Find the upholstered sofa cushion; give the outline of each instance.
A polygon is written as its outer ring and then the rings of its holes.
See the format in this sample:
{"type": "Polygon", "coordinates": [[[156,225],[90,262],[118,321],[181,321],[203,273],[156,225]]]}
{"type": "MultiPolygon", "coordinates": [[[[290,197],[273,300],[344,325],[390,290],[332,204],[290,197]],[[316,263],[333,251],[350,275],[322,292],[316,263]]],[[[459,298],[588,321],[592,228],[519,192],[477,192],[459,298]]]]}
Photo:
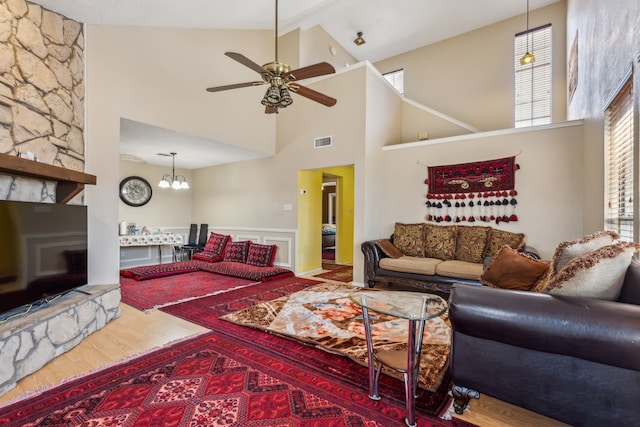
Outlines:
{"type": "Polygon", "coordinates": [[[269,267],[273,266],[274,261],[277,249],[277,245],[267,245],[255,243],[251,242],[249,246],[246,262],[247,264],[260,267],[269,267]]]}
{"type": "Polygon", "coordinates": [[[250,241],[239,241],[237,242],[227,242],[224,253],[223,261],[235,262],[246,263],[247,257],[250,241]]]}
{"type": "Polygon", "coordinates": [[[413,224],[395,223],[394,232],[394,245],[405,255],[419,257],[424,257],[424,228],[425,224],[421,223],[413,224]]]}
{"type": "Polygon", "coordinates": [[[580,239],[562,242],[557,247],[551,262],[551,267],[549,271],[550,276],[558,273],[567,263],[573,259],[584,255],[594,251],[602,247],[610,245],[616,242],[619,236],[616,232],[607,230],[608,231],[600,231],[586,236],[580,239]]]}
{"type": "Polygon", "coordinates": [[[425,224],[424,231],[424,256],[430,258],[436,258],[442,260],[450,260],[454,259],[456,251],[456,240],[458,227],[454,225],[448,226],[443,226],[431,224],[425,224]]]}
{"type": "Polygon", "coordinates": [[[464,261],[474,263],[482,263],[484,259],[484,254],[487,240],[492,227],[478,226],[458,226],[457,230],[456,247],[454,260],[464,261]]]}
{"type": "Polygon", "coordinates": [[[638,251],[638,245],[633,243],[618,243],[602,247],[594,251],[573,259],[566,263],[558,273],[550,277],[541,291],[556,295],[600,299],[614,301],[618,299],[627,270],[630,264],[634,253],[638,251]]]}
{"type": "Polygon", "coordinates": [[[493,257],[505,244],[516,250],[521,249],[525,243],[525,235],[522,233],[515,233],[503,230],[500,230],[492,228],[489,233],[489,234],[485,249],[484,257],[493,257]]]}
{"type": "Polygon", "coordinates": [[[379,263],[380,267],[386,270],[419,274],[434,275],[436,270],[436,266],[442,262],[441,260],[433,258],[404,256],[399,258],[382,258],[379,263]]]}
{"type": "Polygon", "coordinates": [[[211,232],[209,237],[205,245],[204,249],[212,252],[217,255],[222,255],[225,247],[227,243],[231,240],[231,235],[225,235],[213,232],[211,232]]]}
{"type": "Polygon", "coordinates": [[[446,260],[436,265],[435,271],[437,275],[461,279],[478,280],[483,270],[483,264],[473,263],[456,260],[446,260]]]}
{"type": "Polygon", "coordinates": [[[493,258],[490,264],[482,273],[480,279],[481,283],[491,287],[510,289],[523,290],[527,291],[533,288],[546,273],[549,268],[549,264],[538,260],[533,259],[521,253],[507,245],[504,245],[493,258]]]}

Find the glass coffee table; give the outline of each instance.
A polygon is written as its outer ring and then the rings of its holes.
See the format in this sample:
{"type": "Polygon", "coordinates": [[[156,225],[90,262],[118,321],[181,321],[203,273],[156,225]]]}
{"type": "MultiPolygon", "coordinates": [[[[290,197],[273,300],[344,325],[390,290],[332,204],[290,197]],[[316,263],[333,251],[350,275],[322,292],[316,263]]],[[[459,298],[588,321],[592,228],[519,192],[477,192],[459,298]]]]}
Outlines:
{"type": "Polygon", "coordinates": [[[410,426],[415,426],[415,397],[417,385],[425,321],[442,315],[448,308],[447,302],[439,296],[432,294],[420,292],[392,291],[371,291],[353,292],[349,297],[353,302],[362,308],[365,332],[368,352],[369,370],[369,397],[374,400],[380,400],[378,389],[380,372],[383,364],[403,374],[405,381],[406,414],[405,423],[410,426]],[[408,320],[408,340],[407,351],[374,351],[369,312],[370,310],[379,313],[408,320]],[[375,367],[375,361],[378,361],[378,368],[375,367]]]}

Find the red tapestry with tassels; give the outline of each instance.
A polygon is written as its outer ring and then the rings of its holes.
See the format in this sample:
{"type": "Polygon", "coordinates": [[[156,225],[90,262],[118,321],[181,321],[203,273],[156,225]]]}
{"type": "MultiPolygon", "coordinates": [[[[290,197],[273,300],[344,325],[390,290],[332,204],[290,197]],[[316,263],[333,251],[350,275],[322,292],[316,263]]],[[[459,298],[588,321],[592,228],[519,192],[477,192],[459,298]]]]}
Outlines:
{"type": "Polygon", "coordinates": [[[517,221],[515,210],[517,203],[515,185],[515,171],[520,168],[515,162],[515,157],[510,157],[499,159],[468,163],[428,167],[428,178],[424,181],[428,186],[427,200],[426,205],[428,210],[427,221],[444,222],[473,222],[477,221],[498,223],[503,222],[517,221]]]}

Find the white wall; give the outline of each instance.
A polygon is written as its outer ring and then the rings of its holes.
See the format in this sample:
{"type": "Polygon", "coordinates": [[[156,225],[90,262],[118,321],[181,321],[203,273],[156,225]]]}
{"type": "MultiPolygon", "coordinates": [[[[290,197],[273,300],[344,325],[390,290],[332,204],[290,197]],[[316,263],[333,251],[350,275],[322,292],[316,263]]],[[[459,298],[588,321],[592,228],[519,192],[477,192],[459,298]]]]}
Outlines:
{"type": "MultiPolygon", "coordinates": [[[[636,0],[611,0],[606,2],[595,0],[568,0],[567,45],[567,53],[577,36],[578,44],[578,83],[574,96],[568,103],[568,115],[569,119],[584,118],[584,170],[589,171],[585,176],[584,197],[585,233],[602,230],[604,222],[604,112],[607,102],[612,96],[628,70],[634,64],[637,70],[640,51],[640,3],[636,0]]],[[[636,84],[636,104],[640,93],[636,84]]],[[[640,81],[640,74],[636,73],[636,82],[640,81]]]]}
{"type": "Polygon", "coordinates": [[[89,214],[89,248],[100,248],[89,252],[89,280],[91,284],[118,283],[119,250],[117,229],[120,202],[118,197],[119,173],[120,118],[126,118],[188,134],[250,148],[272,154],[275,148],[275,119],[264,114],[263,108],[246,108],[260,98],[261,88],[248,88],[237,91],[213,94],[205,91],[205,87],[238,82],[238,79],[255,80],[256,73],[223,55],[228,50],[240,52],[260,63],[272,60],[263,52],[269,52],[268,31],[245,31],[165,29],[137,27],[116,27],[88,25],[86,29],[86,108],[87,114],[86,141],[86,172],[97,176],[97,185],[85,190],[89,214]]]}
{"type": "MultiPolygon", "coordinates": [[[[514,127],[514,37],[516,33],[526,30],[526,15],[519,16],[384,60],[373,64],[383,73],[403,68],[405,95],[411,99],[482,130],[496,130],[514,127]]],[[[553,83],[552,122],[566,121],[566,48],[565,39],[566,17],[566,1],[562,1],[530,12],[530,28],[552,22],[552,79],[553,83]]],[[[526,3],[522,2],[523,10],[526,3]]]]}
{"type": "Polygon", "coordinates": [[[368,168],[379,172],[369,176],[368,188],[374,189],[380,200],[367,210],[368,219],[365,240],[389,237],[396,221],[409,223],[425,221],[427,184],[423,183],[427,177],[427,167],[492,159],[514,156],[521,169],[515,174],[515,186],[518,191],[516,213],[520,221],[492,226],[497,228],[527,234],[527,244],[537,248],[543,258],[550,259],[557,244],[564,240],[574,239],[582,234],[583,224],[583,214],[579,208],[583,203],[583,187],[584,173],[582,161],[582,125],[579,121],[555,126],[533,128],[510,132],[494,132],[466,137],[441,143],[435,141],[394,146],[372,152],[368,157],[368,168]]]}

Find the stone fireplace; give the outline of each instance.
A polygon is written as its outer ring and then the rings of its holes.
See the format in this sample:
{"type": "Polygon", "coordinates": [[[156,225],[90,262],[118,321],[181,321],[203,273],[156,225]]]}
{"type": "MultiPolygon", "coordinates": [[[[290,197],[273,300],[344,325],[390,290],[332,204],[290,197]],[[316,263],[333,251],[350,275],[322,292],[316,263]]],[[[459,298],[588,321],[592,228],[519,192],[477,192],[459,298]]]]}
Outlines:
{"type": "MultiPolygon", "coordinates": [[[[0,199],[52,203],[84,203],[82,190],[85,184],[95,184],[96,177],[84,173],[84,37],[82,24],[23,0],[0,1],[0,199]]],[[[104,285],[87,284],[23,315],[19,315],[0,322],[0,395],[13,388],[18,380],[38,370],[49,361],[74,347],[84,338],[120,315],[120,284],[104,285]]]]}

